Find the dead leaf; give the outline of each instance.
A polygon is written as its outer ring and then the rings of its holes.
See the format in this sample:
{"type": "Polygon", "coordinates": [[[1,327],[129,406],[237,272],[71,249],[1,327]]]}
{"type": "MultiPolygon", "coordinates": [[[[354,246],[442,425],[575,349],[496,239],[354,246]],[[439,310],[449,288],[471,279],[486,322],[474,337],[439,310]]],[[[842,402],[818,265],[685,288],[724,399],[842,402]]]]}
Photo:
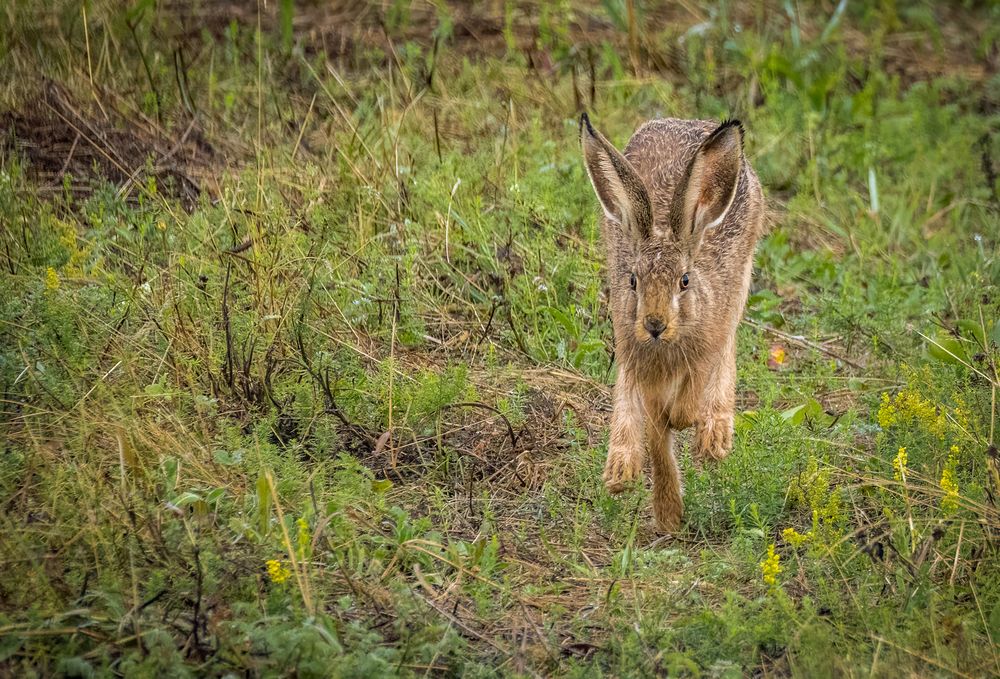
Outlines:
{"type": "Polygon", "coordinates": [[[380,435],[376,442],[373,452],[374,455],[379,455],[385,447],[389,440],[391,432],[387,430],[380,435]]]}
{"type": "Polygon", "coordinates": [[[769,351],[769,355],[767,364],[769,369],[778,370],[782,368],[788,357],[786,350],[781,344],[772,344],[769,351]]]}

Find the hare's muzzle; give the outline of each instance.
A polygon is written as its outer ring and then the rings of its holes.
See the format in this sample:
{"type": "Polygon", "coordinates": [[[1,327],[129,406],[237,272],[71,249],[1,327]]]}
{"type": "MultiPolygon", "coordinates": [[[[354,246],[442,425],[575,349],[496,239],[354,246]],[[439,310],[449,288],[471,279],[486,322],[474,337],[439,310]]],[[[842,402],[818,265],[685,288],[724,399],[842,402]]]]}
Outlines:
{"type": "Polygon", "coordinates": [[[663,332],[666,326],[662,319],[656,316],[650,315],[646,315],[643,326],[653,339],[658,339],[663,332]]]}

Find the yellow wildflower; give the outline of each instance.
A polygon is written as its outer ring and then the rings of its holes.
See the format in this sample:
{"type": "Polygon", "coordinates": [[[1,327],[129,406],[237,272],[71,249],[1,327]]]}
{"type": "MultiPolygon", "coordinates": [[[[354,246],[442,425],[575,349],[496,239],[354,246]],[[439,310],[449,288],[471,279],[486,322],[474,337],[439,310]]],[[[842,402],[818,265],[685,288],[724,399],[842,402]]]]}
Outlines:
{"type": "Polygon", "coordinates": [[[900,447],[894,460],[893,459],[894,477],[897,481],[905,482],[906,478],[907,454],[905,447],[900,447]]]}
{"type": "Polygon", "coordinates": [[[80,248],[75,226],[69,222],[53,219],[53,223],[59,232],[59,242],[70,257],[61,268],[66,275],[79,275],[83,273],[85,264],[90,256],[91,248],[87,246],[80,248]]]}
{"type": "Polygon", "coordinates": [[[939,410],[933,403],[912,389],[903,389],[892,398],[886,393],[882,394],[877,416],[880,427],[887,429],[897,424],[915,423],[942,439],[946,435],[949,424],[944,412],[939,410]]]}
{"type": "Polygon", "coordinates": [[[48,267],[47,270],[45,280],[45,287],[47,291],[54,291],[60,287],[60,279],[57,273],[53,267],[48,267]]]}
{"type": "Polygon", "coordinates": [[[58,240],[61,245],[70,253],[75,253],[77,250],[77,236],[75,227],[71,224],[57,219],[53,219],[59,229],[60,233],[58,240]]]}
{"type": "Polygon", "coordinates": [[[812,533],[811,531],[804,535],[798,532],[795,528],[789,527],[782,532],[783,539],[797,549],[811,539],[812,533]]]}
{"type": "Polygon", "coordinates": [[[881,403],[877,415],[878,423],[882,429],[887,429],[896,423],[897,419],[896,409],[891,401],[888,393],[882,393],[881,398],[881,403]]]}
{"type": "Polygon", "coordinates": [[[941,489],[945,494],[941,501],[941,507],[944,512],[949,513],[953,512],[958,509],[959,503],[959,490],[956,478],[957,454],[958,450],[958,446],[952,446],[950,455],[943,470],[939,484],[941,489]]]}
{"type": "Polygon", "coordinates": [[[953,400],[955,404],[953,409],[953,413],[958,430],[967,432],[971,430],[971,425],[966,404],[963,398],[960,394],[953,394],[953,400]]]}
{"type": "Polygon", "coordinates": [[[777,580],[777,575],[783,571],[780,561],[780,557],[775,551],[775,544],[771,543],[768,548],[768,554],[759,564],[762,574],[762,578],[765,583],[772,586],[776,584],[777,580]]]}
{"type": "Polygon", "coordinates": [[[298,555],[300,559],[305,559],[311,539],[308,523],[305,518],[300,518],[296,520],[297,530],[297,545],[298,555]]]}
{"type": "Polygon", "coordinates": [[[267,573],[270,580],[275,583],[279,584],[285,582],[291,575],[291,571],[276,560],[268,560],[266,563],[267,573]]]}

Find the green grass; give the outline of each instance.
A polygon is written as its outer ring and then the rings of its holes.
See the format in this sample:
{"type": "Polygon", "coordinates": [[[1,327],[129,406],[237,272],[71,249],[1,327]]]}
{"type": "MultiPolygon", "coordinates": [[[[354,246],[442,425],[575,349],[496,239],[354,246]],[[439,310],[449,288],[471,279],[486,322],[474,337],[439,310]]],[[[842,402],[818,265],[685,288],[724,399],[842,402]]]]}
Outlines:
{"type": "Polygon", "coordinates": [[[367,14],[337,5],[192,3],[190,8],[140,1],[126,7],[98,2],[15,3],[0,9],[0,71],[3,135],[0,156],[0,673],[22,676],[745,676],[990,676],[1000,673],[1000,596],[997,425],[1000,349],[1000,81],[993,73],[1000,38],[997,8],[972,4],[948,11],[931,3],[706,5],[666,11],[632,2],[455,5],[400,1],[373,4],[367,14]],[[695,469],[681,436],[687,508],[682,532],[665,539],[653,533],[648,484],[615,498],[601,487],[612,367],[596,205],[579,154],[576,119],[583,107],[618,146],[650,116],[740,117],[772,211],[772,229],[758,248],[752,294],[739,336],[739,415],[734,452],[718,466],[695,469]]]}

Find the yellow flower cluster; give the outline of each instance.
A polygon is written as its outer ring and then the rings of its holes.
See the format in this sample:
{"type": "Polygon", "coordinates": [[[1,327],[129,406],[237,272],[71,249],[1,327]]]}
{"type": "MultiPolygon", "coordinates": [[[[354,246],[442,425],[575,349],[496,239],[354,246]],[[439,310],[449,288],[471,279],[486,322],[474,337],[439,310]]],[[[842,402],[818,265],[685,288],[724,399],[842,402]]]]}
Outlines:
{"type": "Polygon", "coordinates": [[[817,458],[811,455],[808,459],[805,467],[799,475],[791,481],[790,496],[797,504],[806,505],[814,509],[823,504],[830,493],[830,474],[828,469],[821,469],[817,458]]]}
{"type": "Polygon", "coordinates": [[[797,548],[806,543],[832,546],[840,543],[845,514],[840,490],[834,485],[829,468],[820,466],[819,460],[814,456],[810,456],[800,474],[791,480],[789,491],[789,497],[794,504],[809,507],[812,515],[812,528],[805,534],[800,534],[791,527],[782,534],[785,541],[797,548]]]}
{"type": "Polygon", "coordinates": [[[953,394],[953,400],[955,405],[952,411],[955,421],[956,427],[961,431],[968,432],[972,429],[966,404],[963,397],[959,394],[953,394]]]}
{"type": "Polygon", "coordinates": [[[795,528],[789,527],[782,532],[783,539],[797,549],[807,542],[812,538],[812,531],[810,531],[804,535],[798,532],[795,528]]]}
{"type": "Polygon", "coordinates": [[[775,544],[771,543],[768,548],[768,555],[760,562],[759,566],[762,572],[762,578],[765,583],[772,586],[776,584],[777,580],[777,575],[783,571],[783,567],[780,564],[780,557],[775,551],[775,544]]]}
{"type": "Polygon", "coordinates": [[[60,287],[60,279],[57,273],[53,267],[48,267],[45,278],[45,285],[46,291],[54,291],[60,287]]]}
{"type": "Polygon", "coordinates": [[[269,560],[266,562],[267,574],[271,581],[278,584],[285,582],[291,575],[291,571],[283,565],[278,560],[269,560]]]}
{"type": "Polygon", "coordinates": [[[947,513],[951,513],[958,509],[959,503],[959,490],[956,478],[957,457],[960,449],[954,445],[951,447],[949,456],[945,466],[939,484],[941,489],[945,494],[941,501],[941,509],[947,513]]]}
{"type": "Polygon", "coordinates": [[[894,425],[898,419],[896,409],[891,400],[888,393],[883,392],[881,395],[881,402],[878,410],[877,417],[879,425],[882,429],[887,429],[894,425]]]}
{"type": "Polygon", "coordinates": [[[898,424],[917,423],[929,432],[941,438],[945,437],[948,427],[948,421],[943,411],[939,411],[932,402],[922,396],[916,391],[909,389],[903,389],[891,399],[887,393],[883,393],[877,415],[878,423],[882,429],[888,429],[898,424]]]}
{"type": "Polygon", "coordinates": [[[299,559],[306,559],[311,540],[311,537],[308,523],[305,518],[300,518],[296,520],[297,530],[297,551],[299,559]]]}
{"type": "Polygon", "coordinates": [[[78,276],[84,273],[84,266],[91,255],[91,246],[80,247],[76,228],[72,223],[53,218],[54,225],[59,233],[59,241],[69,256],[63,267],[63,271],[69,276],[78,276]]]}
{"type": "Polygon", "coordinates": [[[894,478],[898,481],[906,482],[907,455],[906,447],[900,447],[894,460],[893,459],[894,478]]]}

